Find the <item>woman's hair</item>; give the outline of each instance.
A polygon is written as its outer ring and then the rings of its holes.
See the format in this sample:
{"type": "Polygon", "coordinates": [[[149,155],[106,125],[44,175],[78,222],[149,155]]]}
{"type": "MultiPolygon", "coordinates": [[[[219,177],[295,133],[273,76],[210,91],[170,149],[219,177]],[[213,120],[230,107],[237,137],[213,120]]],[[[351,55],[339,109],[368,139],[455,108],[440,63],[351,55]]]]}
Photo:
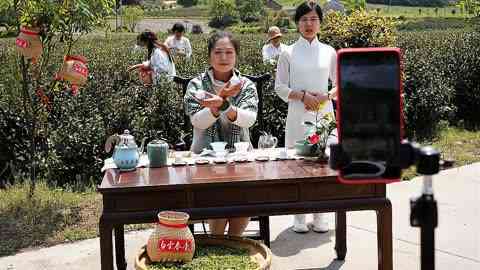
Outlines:
{"type": "Polygon", "coordinates": [[[320,20],[321,23],[323,19],[323,14],[320,5],[315,2],[317,1],[306,1],[299,5],[296,9],[294,17],[294,20],[297,25],[300,20],[301,17],[308,13],[312,11],[316,12],[320,20]]]}
{"type": "Polygon", "coordinates": [[[185,28],[183,24],[178,22],[174,24],[172,28],[172,32],[175,33],[175,32],[179,32],[183,33],[185,30],[185,28]]]}
{"type": "Polygon", "coordinates": [[[144,44],[147,48],[148,54],[147,52],[147,57],[149,60],[152,54],[158,39],[155,33],[154,33],[150,31],[144,31],[137,36],[137,45],[144,44]]]}
{"type": "Polygon", "coordinates": [[[238,40],[236,40],[230,32],[220,31],[218,31],[213,33],[210,37],[208,41],[208,55],[209,57],[214,48],[217,41],[223,38],[228,38],[232,44],[234,48],[237,55],[239,54],[240,46],[240,44],[238,40]]]}
{"type": "Polygon", "coordinates": [[[137,36],[137,45],[141,44],[146,45],[147,49],[147,60],[149,60],[150,59],[154,49],[156,47],[160,48],[168,54],[169,59],[173,62],[170,53],[169,49],[162,43],[158,41],[156,34],[148,30],[141,33],[137,36]]]}

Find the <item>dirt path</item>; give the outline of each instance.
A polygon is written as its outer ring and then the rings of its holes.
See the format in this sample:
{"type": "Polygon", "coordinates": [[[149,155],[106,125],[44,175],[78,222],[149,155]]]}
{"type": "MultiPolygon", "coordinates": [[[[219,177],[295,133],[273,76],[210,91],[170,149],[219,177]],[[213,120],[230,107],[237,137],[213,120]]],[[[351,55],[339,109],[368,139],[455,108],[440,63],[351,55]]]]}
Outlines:
{"type": "MultiPolygon", "coordinates": [[[[204,32],[210,32],[211,28],[208,25],[208,21],[199,19],[178,18],[174,19],[174,18],[170,19],[152,18],[147,18],[138,23],[135,29],[136,32],[140,32],[146,29],[151,30],[155,32],[166,32],[171,29],[174,23],[178,22],[182,22],[185,26],[187,32],[190,32],[194,24],[199,24],[204,32]]],[[[115,19],[109,21],[113,30],[115,27],[115,19]]],[[[120,19],[119,22],[120,24],[120,19]]]]}

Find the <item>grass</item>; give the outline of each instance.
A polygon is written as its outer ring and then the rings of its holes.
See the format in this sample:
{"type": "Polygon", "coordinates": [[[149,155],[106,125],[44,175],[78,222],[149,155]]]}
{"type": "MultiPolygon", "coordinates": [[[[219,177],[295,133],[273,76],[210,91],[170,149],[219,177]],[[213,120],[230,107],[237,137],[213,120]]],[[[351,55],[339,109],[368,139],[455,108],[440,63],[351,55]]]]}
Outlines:
{"type": "Polygon", "coordinates": [[[39,183],[32,198],[28,198],[29,184],[17,184],[0,191],[0,232],[0,256],[13,254],[23,248],[39,246],[47,246],[59,243],[94,237],[96,236],[97,221],[93,217],[99,215],[101,202],[99,196],[92,191],[80,193],[49,187],[44,183],[39,183]]]}
{"type": "MultiPolygon", "coordinates": [[[[98,222],[101,211],[101,195],[97,194],[94,188],[89,186],[85,192],[76,192],[70,189],[52,188],[43,182],[36,184],[35,192],[32,198],[28,198],[29,183],[16,184],[0,190],[0,257],[14,254],[27,248],[40,247],[45,247],[62,243],[97,237],[98,233],[98,222]]],[[[149,227],[149,225],[132,225],[125,229],[130,230],[139,229],[149,227]]]]}
{"type": "MultiPolygon", "coordinates": [[[[470,131],[454,127],[444,128],[440,133],[439,136],[431,141],[421,142],[421,145],[431,145],[440,151],[442,155],[441,159],[451,159],[455,160],[454,166],[456,167],[465,165],[480,161],[480,132],[476,131],[470,131]]],[[[403,178],[406,180],[410,179],[416,176],[415,168],[411,167],[403,172],[403,178]]]]}
{"type": "MultiPolygon", "coordinates": [[[[43,247],[71,241],[92,238],[98,236],[98,222],[101,209],[101,196],[97,194],[93,186],[85,188],[80,192],[74,190],[79,188],[53,188],[42,182],[37,184],[36,191],[32,198],[27,197],[29,185],[25,183],[18,183],[0,191],[0,257],[14,254],[27,248],[43,247]]],[[[421,142],[422,145],[432,145],[441,151],[442,157],[455,160],[454,166],[461,166],[480,161],[480,132],[468,131],[463,129],[450,127],[442,130],[437,138],[426,142],[421,142]]],[[[127,225],[126,230],[134,230],[148,228],[152,226],[151,224],[127,225]]],[[[404,171],[404,179],[410,179],[415,177],[415,168],[404,171]]]]}

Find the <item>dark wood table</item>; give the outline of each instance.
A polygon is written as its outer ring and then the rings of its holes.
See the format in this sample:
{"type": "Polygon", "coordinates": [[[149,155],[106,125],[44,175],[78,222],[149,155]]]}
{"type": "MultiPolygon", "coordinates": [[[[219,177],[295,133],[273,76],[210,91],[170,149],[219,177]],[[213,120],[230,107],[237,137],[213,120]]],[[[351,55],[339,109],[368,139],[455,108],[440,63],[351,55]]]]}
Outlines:
{"type": "Polygon", "coordinates": [[[391,204],[386,195],[386,184],[348,185],[339,184],[336,180],[336,172],[331,170],[327,166],[300,160],[253,162],[237,164],[213,165],[137,169],[133,172],[120,173],[113,169],[107,170],[98,191],[103,195],[103,211],[99,222],[100,236],[101,270],[114,270],[112,231],[115,231],[115,249],[117,269],[126,269],[124,242],[124,225],[128,224],[157,222],[157,213],[162,210],[177,210],[189,213],[192,220],[229,217],[280,215],[319,212],[336,212],[336,233],[335,248],[338,259],[343,260],[346,254],[346,211],[375,210],[377,215],[378,270],[392,270],[392,215],[391,204]]]}

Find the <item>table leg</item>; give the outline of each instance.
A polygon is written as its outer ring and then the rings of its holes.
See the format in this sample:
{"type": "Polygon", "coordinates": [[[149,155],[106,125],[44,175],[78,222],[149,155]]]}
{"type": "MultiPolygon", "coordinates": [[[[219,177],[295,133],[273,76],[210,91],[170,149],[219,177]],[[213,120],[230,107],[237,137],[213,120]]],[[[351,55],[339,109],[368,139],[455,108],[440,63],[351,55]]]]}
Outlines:
{"type": "Polygon", "coordinates": [[[113,250],[112,235],[113,225],[107,222],[106,223],[102,216],[99,223],[100,243],[101,268],[101,270],[114,270],[113,261],[113,250]]]}
{"type": "Polygon", "coordinates": [[[336,224],[336,230],[335,235],[336,233],[335,244],[335,250],[337,254],[337,259],[340,260],[344,260],[346,255],[347,250],[346,239],[346,212],[344,211],[337,211],[336,214],[336,220],[335,218],[336,224]]]}
{"type": "Polygon", "coordinates": [[[378,251],[378,270],[393,270],[393,261],[392,238],[392,208],[390,200],[386,199],[385,206],[382,208],[376,211],[377,215],[377,231],[378,251]]]}
{"type": "Polygon", "coordinates": [[[127,266],[127,264],[125,258],[125,251],[124,230],[124,225],[122,224],[120,225],[116,225],[114,226],[115,238],[115,250],[117,269],[120,270],[126,270],[127,266]]]}

